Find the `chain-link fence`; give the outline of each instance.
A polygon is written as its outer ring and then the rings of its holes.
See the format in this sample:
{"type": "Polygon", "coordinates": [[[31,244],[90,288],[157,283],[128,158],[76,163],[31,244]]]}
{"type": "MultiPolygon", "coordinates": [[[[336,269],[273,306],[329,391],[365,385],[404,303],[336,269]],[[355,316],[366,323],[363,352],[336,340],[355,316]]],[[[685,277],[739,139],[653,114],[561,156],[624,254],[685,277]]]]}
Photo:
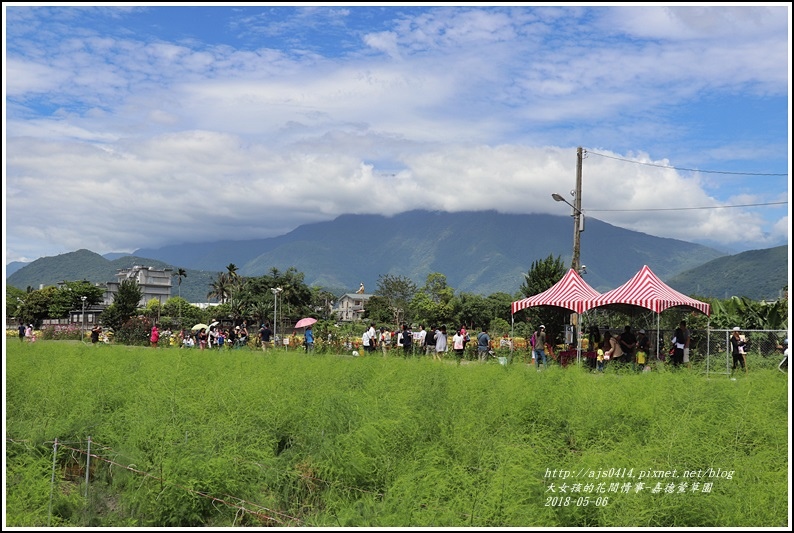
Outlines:
{"type": "MultiPolygon", "coordinates": [[[[707,373],[730,374],[733,365],[729,338],[734,331],[727,329],[694,330],[690,329],[689,365],[707,373]]],[[[777,368],[783,356],[783,341],[791,336],[789,330],[743,330],[739,333],[745,341],[745,357],[748,369],[759,368],[777,368]]],[[[651,349],[651,360],[669,362],[674,330],[660,330],[658,337],[659,344],[657,350],[651,349]]],[[[653,346],[657,338],[657,332],[653,330],[647,332],[653,346]]]]}

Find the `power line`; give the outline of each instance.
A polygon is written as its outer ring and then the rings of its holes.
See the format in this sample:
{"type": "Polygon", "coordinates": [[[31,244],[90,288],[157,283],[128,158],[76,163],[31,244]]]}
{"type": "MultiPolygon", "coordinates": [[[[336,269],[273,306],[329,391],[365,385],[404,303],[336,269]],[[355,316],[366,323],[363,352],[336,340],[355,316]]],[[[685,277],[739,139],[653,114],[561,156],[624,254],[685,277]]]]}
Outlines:
{"type": "Polygon", "coordinates": [[[755,207],[777,205],[784,205],[788,204],[787,200],[782,202],[776,202],[752,204],[742,204],[736,205],[714,206],[690,207],[666,208],[653,208],[631,209],[591,209],[586,211],[587,213],[598,212],[635,212],[658,211],[669,211],[692,210],[721,209],[747,207],[755,207]]]}
{"type": "Polygon", "coordinates": [[[788,176],[788,173],[761,173],[739,172],[693,169],[670,166],[650,163],[646,163],[628,159],[608,155],[587,150],[587,153],[603,157],[636,164],[662,168],[683,171],[688,171],[704,173],[708,173],[732,175],[763,176],[788,176]]]}

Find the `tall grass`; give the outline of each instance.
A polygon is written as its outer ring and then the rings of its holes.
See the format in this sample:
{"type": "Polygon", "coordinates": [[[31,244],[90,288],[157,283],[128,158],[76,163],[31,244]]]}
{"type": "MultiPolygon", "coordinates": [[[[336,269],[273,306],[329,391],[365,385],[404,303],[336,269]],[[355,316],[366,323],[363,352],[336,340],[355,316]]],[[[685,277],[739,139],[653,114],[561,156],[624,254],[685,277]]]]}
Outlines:
{"type": "Polygon", "coordinates": [[[697,371],[593,374],[580,369],[552,367],[541,372],[518,361],[511,365],[438,363],[425,358],[358,357],[236,350],[224,353],[42,342],[33,344],[7,343],[6,371],[7,477],[6,521],[9,526],[158,526],[220,526],[243,525],[345,527],[642,527],[779,527],[788,524],[788,479],[787,376],[771,369],[707,378],[697,371]],[[83,476],[68,478],[69,468],[85,466],[84,451],[90,435],[95,454],[87,501],[83,476]],[[49,512],[54,438],[66,446],[58,453],[52,517],[49,512]],[[558,478],[554,472],[610,471],[613,478],[558,478]],[[684,472],[707,471],[732,472],[731,478],[684,478],[684,472]],[[615,476],[621,469],[633,470],[633,478],[615,476]],[[671,472],[667,478],[651,478],[653,472],[671,472]]]}

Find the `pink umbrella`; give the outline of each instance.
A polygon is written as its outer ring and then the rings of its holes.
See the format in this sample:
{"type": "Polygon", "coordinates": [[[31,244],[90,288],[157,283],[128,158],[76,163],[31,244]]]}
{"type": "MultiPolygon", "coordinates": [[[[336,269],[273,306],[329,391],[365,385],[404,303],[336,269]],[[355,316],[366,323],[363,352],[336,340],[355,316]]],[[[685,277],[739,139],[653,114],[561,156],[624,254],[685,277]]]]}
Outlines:
{"type": "Polygon", "coordinates": [[[309,318],[304,318],[300,320],[295,324],[295,328],[299,328],[308,326],[314,324],[318,320],[314,318],[308,317],[309,318]]]}

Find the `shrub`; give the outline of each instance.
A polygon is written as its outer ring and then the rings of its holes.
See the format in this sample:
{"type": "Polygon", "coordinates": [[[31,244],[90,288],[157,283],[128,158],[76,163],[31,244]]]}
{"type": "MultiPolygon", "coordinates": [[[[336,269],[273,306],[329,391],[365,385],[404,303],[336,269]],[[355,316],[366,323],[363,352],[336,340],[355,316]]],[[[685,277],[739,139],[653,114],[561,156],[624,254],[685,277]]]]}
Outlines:
{"type": "Polygon", "coordinates": [[[82,330],[80,326],[73,324],[69,324],[67,325],[49,325],[45,326],[41,329],[40,336],[42,340],[81,340],[81,334],[82,330]]]}
{"type": "Polygon", "coordinates": [[[141,316],[131,318],[124,323],[115,334],[115,341],[119,343],[130,345],[148,345],[152,326],[152,322],[148,318],[141,316]]]}

